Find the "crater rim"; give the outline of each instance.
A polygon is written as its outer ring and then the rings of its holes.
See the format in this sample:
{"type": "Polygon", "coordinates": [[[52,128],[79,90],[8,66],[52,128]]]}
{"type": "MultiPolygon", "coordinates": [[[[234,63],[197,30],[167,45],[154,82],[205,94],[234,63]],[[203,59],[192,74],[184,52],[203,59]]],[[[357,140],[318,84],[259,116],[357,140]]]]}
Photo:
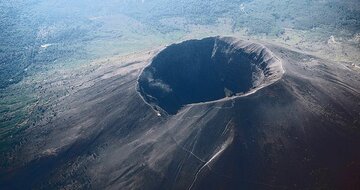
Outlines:
{"type": "MultiPolygon", "coordinates": [[[[257,91],[274,83],[281,79],[285,71],[283,67],[281,59],[276,56],[272,51],[262,44],[248,40],[244,40],[232,37],[226,37],[216,36],[214,37],[210,37],[199,39],[192,39],[168,45],[155,54],[149,63],[143,68],[138,77],[137,82],[137,91],[142,98],[144,102],[151,106],[154,111],[160,116],[164,114],[169,115],[175,115],[185,107],[198,105],[202,105],[231,100],[242,97],[248,96],[257,92],[257,91]],[[219,98],[215,98],[204,101],[184,102],[180,102],[175,110],[170,111],[163,105],[158,104],[161,100],[157,99],[160,97],[153,96],[144,90],[143,85],[147,78],[145,73],[149,71],[154,65],[161,55],[170,48],[186,45],[189,43],[198,43],[207,40],[211,40],[215,41],[213,49],[215,49],[215,47],[218,42],[225,43],[230,53],[239,52],[249,56],[250,63],[256,65],[259,69],[261,65],[260,74],[263,74],[263,78],[255,81],[256,85],[251,86],[247,91],[241,92],[232,92],[231,95],[226,95],[219,98]]],[[[172,85],[167,83],[169,81],[165,81],[165,85],[172,85]]],[[[152,79],[156,80],[159,78],[154,78],[152,79]]],[[[151,79],[147,81],[150,83],[151,79]]],[[[254,71],[250,74],[253,75],[254,71]]]]}

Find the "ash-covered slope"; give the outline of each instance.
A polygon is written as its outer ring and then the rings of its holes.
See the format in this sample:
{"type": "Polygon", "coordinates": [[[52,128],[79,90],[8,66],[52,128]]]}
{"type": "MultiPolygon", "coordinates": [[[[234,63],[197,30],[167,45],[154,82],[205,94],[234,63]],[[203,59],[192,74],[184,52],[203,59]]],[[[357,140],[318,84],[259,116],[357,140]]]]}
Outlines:
{"type": "Polygon", "coordinates": [[[191,40],[169,46],[156,55],[149,66],[145,68],[139,78],[139,90],[145,100],[155,107],[156,110],[163,110],[170,114],[176,114],[179,109],[185,105],[190,104],[219,100],[226,97],[237,96],[241,96],[252,93],[261,88],[268,85],[281,78],[284,71],[280,60],[273,55],[267,48],[261,45],[228,37],[210,37],[199,40],[191,40]]]}
{"type": "MultiPolygon", "coordinates": [[[[249,48],[249,52],[256,52],[258,47],[264,47],[280,60],[285,73],[266,78],[266,68],[259,66],[264,76],[256,86],[258,90],[254,93],[249,93],[252,87],[250,77],[243,80],[238,79],[236,74],[226,73],[229,80],[213,89],[220,91],[211,95],[210,102],[193,104],[205,99],[186,99],[176,113],[159,115],[152,107],[161,104],[147,100],[153,105],[149,105],[137,91],[138,76],[144,76],[142,72],[145,67],[150,68],[163,51],[146,52],[124,57],[95,71],[82,81],[85,87],[62,99],[51,110],[57,113],[55,119],[50,122],[45,118],[21,135],[24,140],[7,158],[8,167],[0,169],[0,189],[174,189],[359,189],[360,153],[358,149],[360,145],[360,75],[343,65],[275,45],[265,44],[249,48]],[[225,86],[233,91],[232,98],[227,98],[223,90],[225,86]],[[243,86],[231,83],[238,80],[243,86]],[[243,92],[246,96],[234,96],[243,92]]],[[[242,64],[247,62],[231,62],[227,60],[218,60],[220,65],[211,69],[219,73],[225,72],[227,67],[236,68],[236,63],[242,64]]],[[[155,75],[157,79],[163,80],[176,92],[178,96],[192,92],[182,92],[173,86],[175,82],[162,75],[155,75]]],[[[218,59],[230,54],[221,54],[222,50],[236,51],[235,46],[225,45],[216,51],[218,59]]],[[[210,39],[220,39],[219,43],[232,44],[227,40],[238,41],[230,38],[210,38],[201,42],[206,42],[210,39]]],[[[241,71],[259,71],[247,65],[241,71]]],[[[208,68],[208,62],[196,65],[208,68]]],[[[254,44],[251,42],[239,41],[240,44],[254,44]]],[[[199,78],[198,82],[204,85],[207,83],[199,78]]],[[[255,54],[247,57],[258,57],[262,54],[255,54]]],[[[252,46],[243,45],[240,49],[252,46]]],[[[168,49],[179,47],[175,45],[168,49]]],[[[172,72],[173,76],[179,76],[172,72]]]]}

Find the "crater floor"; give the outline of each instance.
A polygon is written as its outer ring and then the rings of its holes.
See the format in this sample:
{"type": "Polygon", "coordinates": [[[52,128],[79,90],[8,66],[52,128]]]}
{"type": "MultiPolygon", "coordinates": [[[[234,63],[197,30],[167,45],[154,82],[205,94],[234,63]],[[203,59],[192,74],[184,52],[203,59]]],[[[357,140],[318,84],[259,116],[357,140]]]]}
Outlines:
{"type": "Polygon", "coordinates": [[[272,83],[280,78],[284,72],[281,62],[272,52],[262,45],[229,37],[211,37],[198,40],[190,40],[177,44],[170,45],[160,52],[143,71],[138,80],[138,89],[145,100],[157,110],[166,112],[169,114],[175,114],[184,106],[188,104],[200,103],[220,100],[229,97],[246,95],[272,83]]]}

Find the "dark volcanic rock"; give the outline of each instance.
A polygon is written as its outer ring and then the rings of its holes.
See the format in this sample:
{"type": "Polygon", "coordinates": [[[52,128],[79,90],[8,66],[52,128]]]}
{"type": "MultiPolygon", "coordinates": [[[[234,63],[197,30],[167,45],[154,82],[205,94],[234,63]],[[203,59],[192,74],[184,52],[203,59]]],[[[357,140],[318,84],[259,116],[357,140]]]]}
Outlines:
{"type": "Polygon", "coordinates": [[[176,44],[171,45],[163,50],[154,58],[149,66],[145,68],[139,79],[139,91],[147,102],[155,106],[159,106],[163,110],[170,114],[176,114],[181,107],[187,104],[199,103],[223,99],[226,97],[244,95],[255,91],[281,78],[283,71],[280,60],[273,55],[269,50],[262,45],[243,41],[227,37],[223,38],[219,37],[210,37],[200,40],[191,40],[176,44]]]}
{"type": "Polygon", "coordinates": [[[202,40],[194,40],[170,46],[159,53],[155,51],[129,55],[102,65],[102,69],[97,70],[85,77],[83,87],[78,87],[76,92],[60,99],[53,107],[56,117],[50,122],[43,121],[28,129],[22,135],[23,141],[9,155],[0,169],[0,189],[142,189],[146,190],[191,189],[209,190],[230,189],[360,189],[360,114],[360,74],[338,63],[272,44],[259,45],[248,41],[240,41],[233,38],[209,38],[202,40]],[[165,103],[162,98],[166,85],[172,91],[165,103]],[[154,106],[175,114],[160,114],[154,111],[154,106]],[[224,92],[226,87],[231,93],[224,92]]]}

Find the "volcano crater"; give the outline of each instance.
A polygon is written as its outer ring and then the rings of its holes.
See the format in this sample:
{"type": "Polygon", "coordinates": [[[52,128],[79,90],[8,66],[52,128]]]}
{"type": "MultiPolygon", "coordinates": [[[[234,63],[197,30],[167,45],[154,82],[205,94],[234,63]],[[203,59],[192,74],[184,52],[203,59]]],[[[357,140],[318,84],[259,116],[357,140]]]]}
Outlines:
{"type": "Polygon", "coordinates": [[[138,79],[138,91],[145,101],[159,111],[164,111],[171,115],[176,114],[183,107],[189,104],[203,103],[221,100],[232,97],[245,96],[273,83],[281,78],[284,72],[281,61],[271,51],[261,44],[251,42],[230,37],[209,37],[198,40],[189,40],[177,44],[173,44],[165,48],[156,55],[148,66],[144,68],[138,79]]]}

